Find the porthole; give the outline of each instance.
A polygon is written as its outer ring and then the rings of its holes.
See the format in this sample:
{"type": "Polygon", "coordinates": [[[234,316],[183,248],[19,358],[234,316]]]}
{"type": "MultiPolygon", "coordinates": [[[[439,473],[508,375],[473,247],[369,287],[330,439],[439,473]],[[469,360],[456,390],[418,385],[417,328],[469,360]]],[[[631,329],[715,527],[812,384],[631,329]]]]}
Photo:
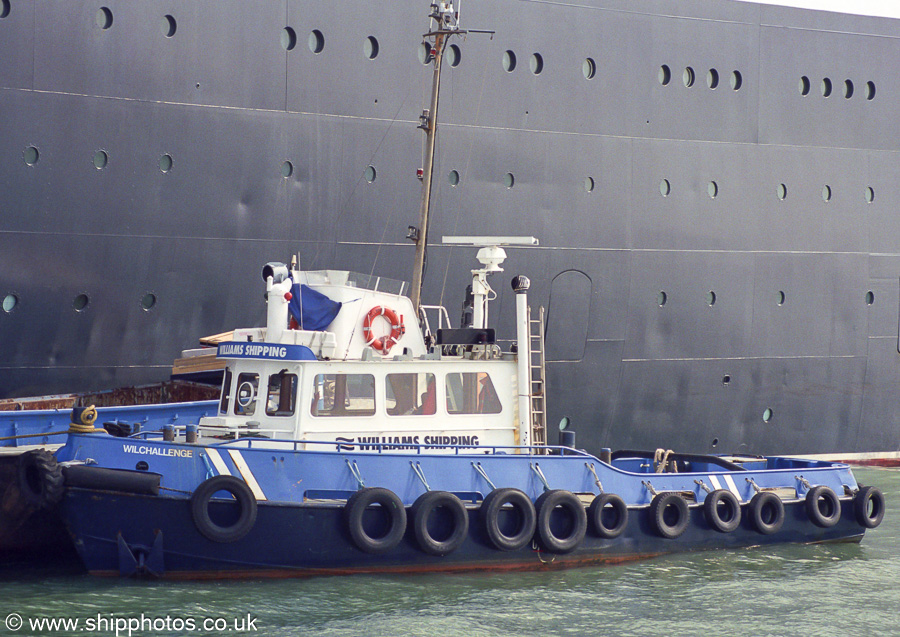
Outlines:
{"type": "Polygon", "coordinates": [[[90,300],[87,294],[78,294],[73,301],[73,307],[76,312],[81,312],[85,310],[89,304],[90,300]]]}
{"type": "Polygon", "coordinates": [[[832,91],[832,83],[830,79],[826,77],[827,78],[823,78],[821,85],[821,92],[822,96],[827,98],[831,95],[832,91]]]}
{"type": "Polygon", "coordinates": [[[590,80],[594,78],[596,73],[596,65],[595,61],[591,58],[586,58],[582,66],[583,74],[586,79],[590,80]]]}
{"type": "Polygon", "coordinates": [[[850,79],[846,79],[844,83],[844,90],[843,92],[845,99],[850,99],[853,95],[854,91],[854,87],[853,83],[850,79]]]}
{"type": "Polygon", "coordinates": [[[711,444],[712,448],[716,448],[719,442],[719,440],[718,438],[714,438],[711,444]]]}
{"type": "Polygon", "coordinates": [[[456,44],[450,45],[448,53],[449,63],[451,67],[456,67],[460,64],[461,60],[461,50],[456,44]]]}
{"type": "Polygon", "coordinates": [[[595,183],[593,177],[586,177],[584,181],[584,190],[587,192],[592,192],[595,187],[595,183]]]}
{"type": "Polygon", "coordinates": [[[738,70],[734,70],[731,75],[730,86],[735,91],[741,90],[743,82],[742,74],[738,70]]]}
{"type": "Polygon", "coordinates": [[[460,181],[460,177],[459,172],[455,170],[451,170],[448,176],[448,181],[451,186],[457,186],[460,181]]]}
{"type": "Polygon", "coordinates": [[[708,72],[706,78],[707,83],[708,87],[712,90],[716,89],[719,83],[719,75],[716,69],[712,68],[708,72]]]}
{"type": "Polygon", "coordinates": [[[542,72],[544,63],[542,55],[538,53],[534,53],[531,58],[529,64],[531,72],[535,75],[538,75],[542,72]]]}
{"type": "Polygon", "coordinates": [[[662,307],[666,305],[667,301],[667,295],[665,291],[660,291],[657,295],[657,302],[658,306],[662,307]]]}
{"type": "Polygon", "coordinates": [[[876,91],[876,87],[873,81],[869,81],[866,86],[867,86],[866,96],[867,100],[872,101],[875,97],[876,91]]]}
{"type": "Polygon", "coordinates": [[[507,72],[512,72],[516,67],[516,56],[514,52],[510,50],[504,52],[502,60],[503,69],[507,72]]]}
{"type": "Polygon", "coordinates": [[[29,146],[24,150],[23,155],[23,159],[26,164],[30,166],[34,166],[39,160],[40,154],[37,148],[33,146],[29,146]]]}
{"type": "Polygon", "coordinates": [[[290,27],[286,27],[282,30],[280,38],[281,45],[286,51],[290,51],[295,48],[297,41],[297,36],[295,30],[290,27]]]}
{"type": "Polygon", "coordinates": [[[659,70],[658,75],[658,80],[661,85],[665,86],[669,84],[671,80],[671,72],[670,68],[666,65],[662,65],[659,70]]]}
{"type": "Polygon", "coordinates": [[[0,0],[0,19],[6,18],[10,13],[11,7],[10,0],[0,0]]]}
{"type": "Polygon", "coordinates": [[[369,183],[375,182],[377,175],[376,170],[373,165],[369,165],[365,170],[364,176],[366,181],[369,183]]]}
{"type": "Polygon", "coordinates": [[[511,173],[507,173],[504,178],[504,182],[505,186],[509,189],[513,188],[515,184],[515,176],[511,173]]]}
{"type": "Polygon", "coordinates": [[[779,200],[785,200],[787,196],[787,188],[785,183],[779,183],[776,189],[776,195],[779,200]]]}
{"type": "Polygon", "coordinates": [[[810,79],[806,76],[802,76],[799,81],[799,91],[802,96],[808,96],[810,92],[811,88],[810,79]]]}
{"type": "Polygon", "coordinates": [[[729,385],[731,381],[731,376],[727,374],[725,376],[724,374],[722,381],[723,385],[729,385]]]}
{"type": "Polygon", "coordinates": [[[172,169],[173,163],[172,157],[168,154],[163,154],[158,161],[158,167],[160,171],[164,173],[168,173],[172,169]]]}
{"type": "Polygon", "coordinates": [[[716,181],[710,181],[707,188],[708,196],[712,199],[716,198],[718,194],[718,186],[716,181]]]}
{"type": "Polygon", "coordinates": [[[766,408],[763,413],[762,420],[767,423],[770,422],[774,415],[774,411],[770,408],[766,408]]]}
{"type": "Polygon", "coordinates": [[[94,167],[98,170],[102,170],[106,167],[108,163],[109,157],[107,152],[103,150],[97,150],[93,157],[93,163],[94,167]]]}
{"type": "Polygon", "coordinates": [[[418,58],[420,62],[424,65],[428,64],[432,61],[433,57],[431,51],[431,47],[428,42],[422,42],[418,48],[418,58]]]}
{"type": "Polygon", "coordinates": [[[662,179],[659,185],[659,189],[660,193],[663,197],[668,197],[671,191],[671,187],[670,182],[666,179],[662,179]]]}
{"type": "Polygon", "coordinates": [[[136,470],[141,471],[148,471],[149,469],[149,464],[145,461],[139,461],[135,466],[136,470]]]}
{"type": "Polygon", "coordinates": [[[376,58],[379,52],[379,44],[377,39],[373,36],[368,36],[364,42],[363,49],[364,54],[366,58],[371,59],[376,58]]]}
{"type": "MultiPolygon", "coordinates": [[[[866,303],[869,306],[873,305],[875,300],[875,296],[874,292],[870,290],[870,291],[867,292],[865,297],[866,303]]],[[[5,308],[5,303],[4,305],[4,310],[5,308]]]]}
{"type": "Polygon", "coordinates": [[[779,291],[776,296],[776,301],[778,306],[782,306],[785,304],[786,300],[786,295],[784,291],[779,291]]]}
{"type": "Polygon", "coordinates": [[[175,35],[177,28],[177,24],[175,18],[171,15],[166,14],[163,18],[160,24],[161,30],[163,34],[166,38],[171,38],[175,35]]]}
{"type": "Polygon", "coordinates": [[[826,184],[822,190],[822,198],[824,202],[829,202],[832,197],[832,190],[830,186],[826,184]]]}
{"type": "Polygon", "coordinates": [[[10,313],[17,307],[19,300],[16,294],[10,293],[5,296],[2,303],[2,308],[5,313],[10,313]]]}
{"type": "Polygon", "coordinates": [[[871,187],[867,187],[864,192],[865,201],[870,204],[874,202],[875,196],[874,189],[871,187]]]}
{"type": "Polygon", "coordinates": [[[111,10],[107,7],[102,7],[95,13],[95,22],[98,28],[105,30],[109,29],[113,23],[113,16],[111,10]]]}
{"type": "Polygon", "coordinates": [[[141,306],[144,311],[148,311],[156,305],[157,299],[156,295],[152,293],[146,293],[141,300],[141,306]]]}
{"type": "Polygon", "coordinates": [[[690,67],[686,67],[683,73],[683,82],[685,87],[692,87],[695,81],[695,75],[694,70],[690,67]]]}
{"type": "Polygon", "coordinates": [[[281,169],[281,173],[282,177],[287,178],[291,177],[294,171],[294,167],[291,161],[287,160],[282,163],[281,169]]]}
{"type": "Polygon", "coordinates": [[[707,304],[711,307],[714,306],[717,300],[717,297],[714,291],[709,291],[706,296],[706,300],[707,304]]]}
{"type": "Polygon", "coordinates": [[[310,32],[308,39],[308,47],[313,54],[318,54],[322,52],[325,45],[325,41],[323,33],[317,29],[310,32]]]}

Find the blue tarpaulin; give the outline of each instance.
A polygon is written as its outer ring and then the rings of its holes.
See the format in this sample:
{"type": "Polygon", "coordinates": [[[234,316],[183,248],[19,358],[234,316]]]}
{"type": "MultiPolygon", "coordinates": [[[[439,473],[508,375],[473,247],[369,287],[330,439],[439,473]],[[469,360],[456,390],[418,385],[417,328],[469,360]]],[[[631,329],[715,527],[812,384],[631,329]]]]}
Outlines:
{"type": "Polygon", "coordinates": [[[299,325],[301,329],[315,331],[324,330],[335,318],[341,309],[342,303],[334,301],[323,294],[310,288],[306,285],[294,284],[292,288],[292,298],[289,303],[290,314],[299,325]]]}

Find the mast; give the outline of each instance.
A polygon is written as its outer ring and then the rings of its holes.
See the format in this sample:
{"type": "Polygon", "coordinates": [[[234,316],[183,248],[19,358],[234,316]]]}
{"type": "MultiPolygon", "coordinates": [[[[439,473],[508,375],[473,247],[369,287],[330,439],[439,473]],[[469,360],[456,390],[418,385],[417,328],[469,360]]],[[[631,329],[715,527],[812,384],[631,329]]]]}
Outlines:
{"type": "Polygon", "coordinates": [[[458,14],[454,9],[451,1],[439,0],[432,4],[429,18],[435,22],[437,26],[423,36],[427,40],[433,37],[430,52],[434,67],[430,108],[424,111],[420,117],[420,126],[426,133],[425,156],[423,170],[423,192],[418,230],[414,229],[410,233],[416,244],[414,267],[410,297],[417,313],[419,312],[427,239],[433,177],[434,152],[437,130],[437,121],[442,60],[447,41],[451,35],[465,33],[458,28],[458,14]]]}

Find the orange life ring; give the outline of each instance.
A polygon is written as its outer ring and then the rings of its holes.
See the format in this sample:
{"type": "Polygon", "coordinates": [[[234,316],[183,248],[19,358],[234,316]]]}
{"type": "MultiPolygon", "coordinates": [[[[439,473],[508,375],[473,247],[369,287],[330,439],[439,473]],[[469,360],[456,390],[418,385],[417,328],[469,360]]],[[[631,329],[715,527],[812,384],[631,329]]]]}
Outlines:
{"type": "Polygon", "coordinates": [[[398,342],[405,332],[402,316],[398,316],[396,312],[389,308],[384,308],[380,306],[375,306],[369,311],[364,320],[363,325],[363,334],[365,339],[366,345],[370,346],[375,350],[387,355],[394,344],[398,342]],[[377,317],[383,317],[389,323],[391,330],[388,336],[382,337],[376,337],[372,332],[371,326],[377,317]]]}

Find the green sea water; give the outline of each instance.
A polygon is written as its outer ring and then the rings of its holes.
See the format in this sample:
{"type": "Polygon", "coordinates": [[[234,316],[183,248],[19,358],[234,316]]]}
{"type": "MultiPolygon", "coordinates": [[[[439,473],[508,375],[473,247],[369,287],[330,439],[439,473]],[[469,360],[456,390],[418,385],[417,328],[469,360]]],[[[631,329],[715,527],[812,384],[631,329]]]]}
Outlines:
{"type": "Polygon", "coordinates": [[[861,544],[789,546],[682,554],[623,565],[528,573],[443,575],[324,577],[273,581],[212,582],[160,582],[96,579],[72,569],[6,569],[0,575],[0,635],[320,635],[450,636],[613,635],[669,636],[680,635],[825,636],[900,635],[900,471],[880,469],[856,469],[857,480],[880,487],[887,498],[887,514],[881,527],[867,533],[861,544]],[[21,618],[22,626],[14,632],[8,625],[12,613],[21,618]]]}

